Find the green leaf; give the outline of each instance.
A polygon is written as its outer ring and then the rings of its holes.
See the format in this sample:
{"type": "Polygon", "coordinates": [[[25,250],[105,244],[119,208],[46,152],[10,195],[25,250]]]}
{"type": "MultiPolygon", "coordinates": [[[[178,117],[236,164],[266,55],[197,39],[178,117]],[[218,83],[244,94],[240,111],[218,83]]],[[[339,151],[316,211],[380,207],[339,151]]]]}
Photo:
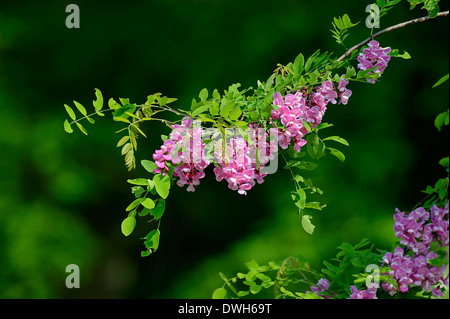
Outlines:
{"type": "Polygon", "coordinates": [[[385,6],[386,2],[385,0],[376,0],[376,4],[381,8],[385,6]]]}
{"type": "Polygon", "coordinates": [[[347,78],[347,79],[352,77],[352,76],[356,75],[356,72],[354,67],[352,66],[348,67],[347,68],[347,72],[346,70],[345,78],[347,78]]]}
{"type": "Polygon", "coordinates": [[[137,198],[141,197],[142,195],[145,191],[141,186],[135,186],[131,188],[132,192],[135,196],[137,198]]]}
{"type": "Polygon", "coordinates": [[[406,59],[411,59],[411,57],[409,53],[405,51],[403,52],[405,53],[400,54],[398,49],[393,49],[390,53],[389,55],[393,57],[396,57],[406,59]]]}
{"type": "Polygon", "coordinates": [[[227,292],[225,288],[221,287],[222,288],[218,288],[213,292],[212,297],[212,299],[225,299],[227,295],[227,292]]]}
{"type": "Polygon", "coordinates": [[[250,261],[246,263],[245,262],[246,267],[250,270],[257,270],[259,266],[257,262],[255,260],[251,260],[253,261],[250,261]]]}
{"type": "Polygon", "coordinates": [[[135,111],[136,107],[136,105],[132,104],[128,104],[124,106],[123,106],[116,110],[113,114],[114,117],[122,117],[127,118],[129,115],[125,113],[132,113],[135,111]]]}
{"type": "Polygon", "coordinates": [[[72,133],[73,131],[73,130],[67,119],[64,122],[64,130],[68,133],[72,133]]]}
{"type": "Polygon", "coordinates": [[[120,108],[121,106],[112,98],[111,97],[108,101],[108,105],[110,109],[116,110],[120,108]]]}
{"type": "Polygon", "coordinates": [[[149,160],[142,160],[141,163],[145,170],[151,173],[154,173],[154,169],[156,169],[158,168],[155,163],[149,160]]]}
{"type": "Polygon", "coordinates": [[[129,98],[119,98],[119,99],[122,104],[122,106],[128,105],[129,103],[129,98]]]}
{"type": "Polygon", "coordinates": [[[319,129],[323,129],[331,127],[335,126],[334,125],[330,123],[325,123],[323,122],[319,124],[319,126],[318,124],[316,128],[319,130],[319,129]]]}
{"type": "Polygon", "coordinates": [[[208,90],[205,88],[201,90],[199,94],[199,96],[201,100],[202,101],[206,101],[208,97],[208,90]]]}
{"type": "Polygon", "coordinates": [[[103,108],[103,98],[102,94],[100,90],[96,88],[95,90],[95,94],[97,98],[94,102],[93,100],[93,105],[96,110],[99,111],[103,108]]]}
{"type": "Polygon", "coordinates": [[[149,186],[149,180],[144,178],[138,178],[134,179],[128,179],[127,182],[134,185],[145,186],[149,186]]]}
{"type": "Polygon", "coordinates": [[[235,106],[233,102],[231,101],[227,101],[225,105],[222,106],[220,112],[220,116],[224,117],[224,118],[228,117],[233,110],[234,110],[235,106]]]}
{"type": "Polygon", "coordinates": [[[302,225],[304,229],[307,233],[312,234],[314,231],[315,226],[311,223],[312,216],[308,215],[303,215],[302,220],[302,225]]]}
{"type": "Polygon", "coordinates": [[[126,211],[130,211],[137,207],[137,206],[143,202],[144,198],[139,198],[135,200],[126,208],[126,211]]]}
{"type": "Polygon", "coordinates": [[[284,168],[286,169],[291,167],[295,167],[302,170],[307,170],[309,171],[314,169],[317,168],[318,165],[312,162],[302,161],[296,161],[295,160],[288,162],[288,163],[284,168]]]}
{"type": "Polygon", "coordinates": [[[147,235],[144,239],[145,239],[144,244],[147,249],[147,252],[151,253],[157,250],[159,246],[160,237],[160,233],[159,229],[154,229],[156,230],[153,230],[149,233],[147,235]]]}
{"type": "Polygon", "coordinates": [[[213,101],[212,100],[212,105],[211,105],[209,110],[211,115],[213,116],[217,116],[215,115],[219,114],[219,104],[217,102],[213,101]]]}
{"type": "Polygon", "coordinates": [[[129,137],[129,135],[125,135],[127,136],[122,137],[117,144],[117,147],[121,147],[122,146],[128,141],[129,137]]]}
{"type": "Polygon", "coordinates": [[[315,209],[318,210],[322,210],[323,206],[320,205],[320,202],[308,202],[307,204],[306,202],[305,208],[315,209]]]}
{"type": "Polygon", "coordinates": [[[313,63],[316,59],[317,57],[320,53],[320,49],[318,50],[314,53],[314,54],[309,57],[305,64],[305,72],[308,72],[313,63]]]}
{"type": "Polygon", "coordinates": [[[149,198],[145,198],[141,203],[145,208],[152,209],[155,207],[155,204],[153,200],[149,198]]]}
{"type": "Polygon", "coordinates": [[[265,90],[268,91],[269,91],[273,84],[274,84],[274,80],[276,76],[276,73],[273,73],[268,79],[266,82],[265,86],[265,90]]]}
{"type": "Polygon", "coordinates": [[[445,123],[446,121],[446,117],[448,120],[449,113],[447,110],[446,112],[440,113],[435,119],[434,124],[439,131],[441,131],[442,127],[445,123]]]}
{"type": "Polygon", "coordinates": [[[158,174],[154,176],[153,181],[154,182],[157,193],[164,199],[166,199],[169,193],[170,187],[170,179],[168,175],[163,176],[162,178],[162,174],[158,174]]]}
{"type": "Polygon", "coordinates": [[[449,165],[449,157],[444,157],[446,158],[442,158],[439,162],[440,165],[444,167],[448,167],[449,165]]]}
{"type": "Polygon", "coordinates": [[[64,105],[66,110],[70,118],[75,121],[76,120],[76,116],[75,113],[72,108],[65,104],[64,105]]]}
{"type": "Polygon", "coordinates": [[[211,106],[212,105],[208,103],[204,105],[198,107],[193,111],[191,116],[194,117],[195,117],[200,114],[204,112],[210,108],[211,106]]]}
{"type": "Polygon", "coordinates": [[[136,220],[135,217],[132,217],[130,216],[126,218],[122,221],[121,228],[122,233],[126,236],[128,236],[132,233],[134,229],[136,224],[136,220]]]}
{"type": "Polygon", "coordinates": [[[254,283],[251,285],[250,286],[250,291],[252,294],[256,294],[260,292],[262,289],[262,287],[254,283]]]}
{"type": "Polygon", "coordinates": [[[230,119],[234,121],[238,119],[242,114],[242,112],[239,106],[236,106],[232,112],[230,112],[229,117],[230,119]]]}
{"type": "Polygon", "coordinates": [[[161,218],[165,210],[165,201],[166,200],[162,199],[158,201],[158,203],[154,209],[152,209],[151,213],[154,217],[156,221],[157,220],[161,218]]]}
{"type": "Polygon", "coordinates": [[[298,198],[295,204],[298,207],[302,210],[305,208],[306,204],[306,195],[305,191],[301,188],[300,188],[297,190],[298,198]]]}
{"type": "Polygon", "coordinates": [[[338,136],[330,136],[328,137],[323,139],[323,141],[330,140],[340,143],[344,145],[349,146],[349,144],[345,139],[338,136]]]}
{"type": "Polygon", "coordinates": [[[300,53],[295,59],[294,61],[293,70],[297,75],[301,74],[302,70],[303,72],[304,62],[304,57],[302,53],[300,53]]]}
{"type": "Polygon", "coordinates": [[[317,134],[309,134],[307,138],[307,151],[310,156],[314,159],[318,159],[324,156],[325,146],[325,144],[319,140],[319,138],[317,134]]]}
{"type": "Polygon", "coordinates": [[[91,118],[86,115],[87,116],[85,116],[88,121],[92,124],[96,123],[95,122],[95,120],[91,118]]]}
{"type": "Polygon", "coordinates": [[[88,134],[85,128],[78,122],[76,122],[77,127],[78,127],[83,134],[88,135],[88,134]]]}
{"type": "Polygon", "coordinates": [[[87,112],[83,105],[76,101],[74,101],[74,103],[77,108],[80,112],[81,113],[85,116],[87,115],[87,112]]]}
{"type": "Polygon", "coordinates": [[[445,75],[434,84],[432,88],[434,88],[440,85],[449,79],[449,74],[445,75]]]}
{"type": "Polygon", "coordinates": [[[241,297],[245,296],[249,294],[249,291],[240,291],[236,294],[240,297],[241,297]]]}
{"type": "Polygon", "coordinates": [[[327,148],[330,152],[330,153],[336,157],[341,161],[344,162],[345,160],[345,156],[342,152],[338,150],[333,148],[327,147],[327,148]]]}
{"type": "Polygon", "coordinates": [[[129,152],[132,148],[132,144],[130,143],[126,143],[123,147],[121,151],[121,155],[124,155],[129,152]]]}

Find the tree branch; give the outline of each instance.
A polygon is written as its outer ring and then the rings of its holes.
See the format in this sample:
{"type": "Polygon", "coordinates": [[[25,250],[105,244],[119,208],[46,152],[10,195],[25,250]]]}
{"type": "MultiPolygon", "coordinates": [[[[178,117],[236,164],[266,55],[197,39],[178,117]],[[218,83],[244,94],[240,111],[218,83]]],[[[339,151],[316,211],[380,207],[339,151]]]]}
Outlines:
{"type": "MultiPolygon", "coordinates": [[[[341,61],[351,54],[353,51],[363,46],[372,40],[376,37],[388,32],[395,30],[414,24],[424,22],[428,20],[433,19],[435,19],[428,16],[407,21],[393,26],[392,26],[380,31],[368,38],[362,42],[356,45],[351,48],[340,57],[336,61],[341,61]]],[[[449,15],[449,11],[445,11],[437,14],[436,17],[442,17],[447,16],[449,15]]]]}

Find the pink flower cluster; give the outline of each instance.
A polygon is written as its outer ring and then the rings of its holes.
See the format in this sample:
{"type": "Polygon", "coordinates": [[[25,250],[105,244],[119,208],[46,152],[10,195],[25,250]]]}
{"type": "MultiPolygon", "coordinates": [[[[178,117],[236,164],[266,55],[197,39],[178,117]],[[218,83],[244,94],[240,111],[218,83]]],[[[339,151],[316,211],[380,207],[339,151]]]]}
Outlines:
{"type": "Polygon", "coordinates": [[[277,91],[273,96],[274,100],[273,102],[274,108],[271,113],[271,120],[280,120],[283,127],[278,129],[278,140],[279,144],[282,149],[287,149],[292,142],[295,151],[300,152],[302,146],[306,145],[306,141],[303,137],[309,132],[305,126],[305,121],[309,125],[316,126],[320,124],[327,108],[328,103],[336,104],[339,97],[340,99],[339,104],[347,104],[348,100],[352,93],[346,86],[349,82],[342,77],[336,89],[332,81],[328,80],[324,82],[308,95],[298,92],[294,94],[288,94],[284,97],[277,91]]]}
{"type": "MultiPolygon", "coordinates": [[[[370,72],[370,74],[378,73],[378,77],[384,72],[391,57],[389,54],[391,51],[391,47],[381,48],[378,41],[373,40],[368,43],[368,48],[363,49],[363,53],[362,51],[357,58],[357,61],[360,63],[356,66],[361,70],[367,70],[376,67],[374,71],[370,72]]],[[[375,83],[375,79],[367,79],[367,81],[371,83],[375,83]]]]}
{"type": "MultiPolygon", "coordinates": [[[[326,279],[324,278],[320,278],[322,279],[319,279],[316,285],[317,286],[311,286],[310,288],[312,293],[313,293],[326,299],[330,298],[330,296],[323,294],[329,287],[330,286],[330,282],[326,279]]],[[[306,294],[310,293],[308,292],[310,291],[306,291],[306,294]]]]}
{"type": "MultiPolygon", "coordinates": [[[[449,241],[449,222],[448,220],[449,208],[448,202],[445,207],[441,208],[435,205],[427,212],[422,206],[407,214],[398,210],[394,217],[395,222],[394,225],[395,236],[400,239],[400,244],[405,246],[406,250],[400,246],[395,248],[393,253],[389,252],[384,255],[382,264],[391,266],[390,274],[397,281],[399,292],[407,292],[411,286],[421,286],[424,291],[432,291],[433,296],[443,296],[439,286],[432,287],[441,281],[448,287],[448,275],[444,280],[443,276],[445,269],[445,264],[441,267],[433,266],[428,261],[439,257],[434,251],[430,251],[431,244],[436,241],[438,247],[448,247],[449,241]]],[[[394,285],[387,283],[383,283],[382,287],[392,295],[396,292],[394,285]]]]}
{"type": "MultiPolygon", "coordinates": [[[[387,252],[383,258],[383,262],[391,267],[390,275],[397,281],[399,292],[407,292],[411,286],[421,286],[424,291],[432,291],[433,296],[443,296],[439,285],[433,289],[433,285],[437,284],[442,280],[444,284],[448,286],[448,277],[444,280],[443,275],[445,268],[445,264],[441,267],[433,266],[427,262],[438,257],[438,256],[434,251],[429,252],[425,255],[419,255],[412,257],[406,253],[402,247],[396,247],[393,253],[387,252]]],[[[392,295],[396,292],[396,288],[390,283],[384,282],[382,285],[383,289],[387,291],[392,295]]]]}
{"type": "Polygon", "coordinates": [[[173,129],[169,137],[160,148],[162,149],[156,151],[153,157],[158,168],[153,171],[156,173],[163,173],[163,177],[169,170],[167,164],[170,161],[174,166],[174,176],[179,178],[177,185],[181,187],[188,184],[187,191],[195,191],[195,186],[198,186],[201,178],[205,177],[204,169],[209,165],[209,161],[206,159],[204,150],[205,144],[202,139],[203,129],[200,127],[193,126],[193,120],[188,118],[184,118],[181,125],[173,125],[173,129]]]}
{"type": "MultiPolygon", "coordinates": [[[[264,177],[268,174],[261,171],[278,150],[276,142],[268,142],[269,137],[265,130],[255,124],[250,124],[245,137],[236,135],[228,139],[223,146],[223,138],[215,143],[212,161],[215,163],[214,173],[217,181],[226,180],[230,189],[237,190],[239,194],[244,195],[257,183],[264,183],[264,177]]],[[[203,137],[205,132],[201,127],[194,125],[192,119],[184,118],[181,125],[172,125],[173,129],[169,137],[160,148],[152,155],[157,167],[153,172],[166,174],[170,171],[167,163],[171,163],[174,167],[173,175],[178,178],[177,185],[181,187],[188,184],[187,191],[195,191],[195,186],[199,185],[200,181],[205,175],[204,171],[210,162],[206,155],[203,137]]]]}
{"type": "Polygon", "coordinates": [[[353,284],[350,288],[350,293],[351,291],[350,297],[347,299],[378,299],[376,295],[377,287],[374,285],[369,286],[368,289],[364,289],[360,290],[355,286],[353,284]]]}
{"type": "Polygon", "coordinates": [[[223,140],[217,142],[218,146],[215,149],[214,155],[218,162],[214,170],[216,176],[216,180],[220,182],[224,179],[228,182],[228,187],[233,190],[237,190],[239,194],[246,195],[248,191],[257,183],[263,183],[266,173],[261,173],[261,170],[268,161],[274,157],[273,153],[277,152],[277,147],[275,143],[267,143],[268,136],[265,131],[250,123],[248,139],[254,142],[251,144],[243,137],[234,137],[230,139],[228,144],[223,148],[223,140]],[[259,159],[259,168],[256,160],[257,156],[259,159]],[[255,153],[259,152],[258,157],[255,153]]]}

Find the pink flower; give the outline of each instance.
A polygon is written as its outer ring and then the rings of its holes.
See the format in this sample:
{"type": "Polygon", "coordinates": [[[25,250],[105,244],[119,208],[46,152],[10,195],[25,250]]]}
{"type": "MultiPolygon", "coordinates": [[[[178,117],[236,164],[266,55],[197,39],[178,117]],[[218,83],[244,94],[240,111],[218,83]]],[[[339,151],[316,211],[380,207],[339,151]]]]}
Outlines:
{"type": "Polygon", "coordinates": [[[202,139],[203,129],[194,125],[192,119],[185,117],[182,121],[181,125],[173,125],[171,134],[161,147],[161,149],[154,152],[153,158],[157,167],[154,171],[157,174],[162,172],[164,177],[168,172],[167,162],[171,162],[174,166],[174,176],[179,178],[177,185],[181,187],[188,184],[187,191],[195,191],[195,186],[198,186],[201,178],[205,176],[203,170],[209,165],[209,161],[205,158],[204,149],[205,145],[202,139]]]}
{"type": "MultiPolygon", "coordinates": [[[[378,73],[378,77],[384,72],[391,57],[389,54],[391,51],[391,47],[384,48],[380,47],[378,41],[373,40],[368,43],[368,48],[363,49],[363,53],[362,51],[357,58],[359,64],[356,66],[361,70],[367,70],[376,67],[374,71],[370,72],[370,74],[378,73]]],[[[367,79],[367,81],[371,83],[375,83],[375,79],[367,79]]]]}
{"type": "Polygon", "coordinates": [[[376,295],[377,288],[375,286],[371,286],[366,290],[357,290],[359,289],[355,286],[353,284],[350,288],[350,293],[351,291],[350,297],[347,299],[378,299],[376,295]]]}

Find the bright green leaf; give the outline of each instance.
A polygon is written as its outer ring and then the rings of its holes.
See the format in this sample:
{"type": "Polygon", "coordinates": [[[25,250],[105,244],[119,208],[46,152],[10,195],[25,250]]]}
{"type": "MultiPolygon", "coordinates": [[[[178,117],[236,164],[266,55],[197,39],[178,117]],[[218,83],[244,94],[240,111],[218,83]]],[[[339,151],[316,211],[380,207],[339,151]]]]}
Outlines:
{"type": "Polygon", "coordinates": [[[131,216],[124,219],[121,225],[121,229],[122,233],[126,236],[128,236],[132,233],[134,229],[136,224],[136,220],[135,217],[131,217],[131,216]]]}
{"type": "Polygon", "coordinates": [[[68,120],[65,120],[64,123],[64,130],[68,133],[72,133],[73,131],[73,129],[72,129],[70,124],[69,124],[68,120]]]}
{"type": "Polygon", "coordinates": [[[74,103],[77,108],[80,112],[81,113],[86,116],[87,114],[87,112],[83,105],[76,101],[74,101],[74,103]]]}
{"type": "Polygon", "coordinates": [[[76,122],[77,127],[78,127],[83,134],[88,135],[88,134],[85,128],[78,122],[76,122]]]}
{"type": "Polygon", "coordinates": [[[75,121],[76,120],[76,116],[75,113],[72,108],[65,104],[64,105],[66,110],[70,118],[75,121]]]}
{"type": "Polygon", "coordinates": [[[345,160],[345,156],[342,152],[338,150],[333,148],[327,147],[327,148],[330,152],[330,153],[336,157],[341,161],[344,162],[345,160]]]}
{"type": "Polygon", "coordinates": [[[210,108],[211,106],[212,105],[208,103],[204,105],[198,107],[193,111],[191,116],[194,117],[195,117],[200,114],[204,112],[210,108]]]}
{"type": "Polygon", "coordinates": [[[213,292],[212,297],[212,299],[225,299],[227,295],[227,292],[225,288],[221,287],[222,288],[218,288],[213,292]]]}
{"type": "Polygon", "coordinates": [[[449,165],[449,157],[444,157],[446,158],[442,158],[439,162],[440,165],[444,167],[448,167],[449,165]]]}
{"type": "Polygon", "coordinates": [[[303,70],[304,62],[304,57],[302,53],[301,53],[295,58],[293,67],[294,69],[293,71],[298,75],[299,73],[300,75],[303,70]]]}
{"type": "Polygon", "coordinates": [[[145,208],[152,209],[155,207],[155,204],[153,200],[149,198],[145,198],[141,203],[145,208]]]}
{"type": "Polygon", "coordinates": [[[143,202],[144,198],[139,198],[135,200],[126,208],[126,211],[130,211],[137,207],[137,206],[143,202]]]}
{"type": "Polygon", "coordinates": [[[165,210],[165,201],[166,200],[162,199],[158,201],[158,203],[154,209],[152,209],[151,213],[154,217],[157,220],[161,218],[165,210]]]}
{"type": "Polygon", "coordinates": [[[257,262],[255,260],[251,260],[253,261],[250,261],[246,263],[245,262],[246,267],[250,270],[257,270],[259,266],[257,262]]]}
{"type": "Polygon", "coordinates": [[[446,117],[448,120],[449,112],[447,111],[439,114],[435,119],[434,123],[436,127],[440,132],[442,128],[446,121],[446,117]]]}
{"type": "Polygon", "coordinates": [[[121,147],[122,146],[128,141],[129,137],[129,135],[125,135],[127,136],[122,137],[117,144],[117,147],[121,147]]]}
{"type": "Polygon", "coordinates": [[[97,98],[94,102],[93,100],[93,105],[96,110],[99,111],[102,109],[103,105],[103,98],[102,94],[100,90],[96,88],[95,90],[95,94],[97,98]]]}
{"type": "Polygon", "coordinates": [[[158,168],[155,163],[149,160],[142,160],[141,163],[145,170],[151,173],[154,173],[154,169],[156,169],[158,168]]]}
{"type": "Polygon", "coordinates": [[[151,252],[153,249],[153,252],[157,250],[159,246],[160,237],[160,233],[159,229],[154,229],[156,230],[153,230],[149,233],[147,235],[144,239],[145,239],[144,244],[147,249],[147,251],[151,252]]]}
{"type": "Polygon", "coordinates": [[[144,178],[138,178],[134,179],[128,179],[127,182],[134,185],[145,186],[149,186],[149,180],[144,178]]]}
{"type": "Polygon", "coordinates": [[[205,88],[201,90],[199,94],[199,96],[201,100],[202,101],[206,101],[208,97],[208,90],[205,88]]]}
{"type": "Polygon", "coordinates": [[[307,233],[312,234],[314,231],[315,226],[311,223],[312,216],[308,215],[304,215],[302,218],[302,225],[304,229],[307,233]]]}
{"type": "Polygon", "coordinates": [[[344,145],[349,146],[349,144],[345,139],[338,136],[330,136],[328,137],[323,139],[323,141],[330,140],[340,143],[344,145]]]}
{"type": "Polygon", "coordinates": [[[440,85],[449,79],[449,74],[445,75],[434,84],[432,88],[436,87],[440,85]]]}
{"type": "Polygon", "coordinates": [[[168,175],[163,176],[162,178],[162,174],[158,174],[153,177],[153,182],[154,182],[157,193],[164,199],[166,199],[169,193],[170,187],[170,179],[168,175]]]}

